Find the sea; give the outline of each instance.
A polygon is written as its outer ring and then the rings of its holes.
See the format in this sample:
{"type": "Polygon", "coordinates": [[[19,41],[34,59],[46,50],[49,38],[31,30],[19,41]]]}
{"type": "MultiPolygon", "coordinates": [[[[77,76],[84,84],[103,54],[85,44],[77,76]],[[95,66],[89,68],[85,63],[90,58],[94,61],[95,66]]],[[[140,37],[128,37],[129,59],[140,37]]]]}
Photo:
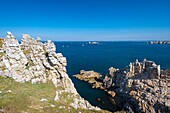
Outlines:
{"type": "Polygon", "coordinates": [[[106,95],[104,91],[97,89],[92,89],[90,85],[87,83],[76,79],[72,76],[80,72],[80,70],[93,70],[100,73],[104,76],[108,71],[109,67],[120,68],[124,68],[129,65],[130,62],[135,62],[137,58],[139,61],[143,61],[144,57],[148,60],[154,61],[157,64],[161,65],[161,69],[165,69],[170,68],[170,45],[159,45],[157,44],[153,45],[149,44],[148,45],[146,41],[139,41],[141,42],[135,41],[127,41],[99,42],[96,44],[89,44],[89,42],[79,42],[75,41],[77,42],[54,42],[57,48],[56,52],[58,53],[61,52],[67,59],[67,64],[68,62],[67,69],[68,75],[69,75],[75,85],[76,88],[80,95],[87,100],[94,106],[97,106],[103,109],[109,110],[110,111],[114,111],[114,108],[109,100],[108,96],[106,95]]]}

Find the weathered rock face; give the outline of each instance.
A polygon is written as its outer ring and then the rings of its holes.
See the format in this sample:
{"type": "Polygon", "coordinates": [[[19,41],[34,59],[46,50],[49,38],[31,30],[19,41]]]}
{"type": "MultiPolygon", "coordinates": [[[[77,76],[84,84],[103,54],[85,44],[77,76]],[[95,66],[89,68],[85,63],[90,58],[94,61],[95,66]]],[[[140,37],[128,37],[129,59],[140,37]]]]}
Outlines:
{"type": "MultiPolygon", "coordinates": [[[[110,96],[114,106],[115,106],[120,110],[122,109],[126,111],[131,113],[135,112],[156,113],[162,112],[166,113],[170,113],[170,70],[160,71],[160,66],[155,64],[153,61],[147,61],[145,58],[143,62],[138,62],[138,60],[137,59],[135,63],[132,63],[124,69],[117,69],[113,68],[113,67],[109,68],[108,73],[103,80],[103,83],[99,82],[97,81],[99,80],[95,80],[95,84],[100,83],[100,87],[94,87],[102,89],[107,92],[110,96]]],[[[86,78],[89,77],[91,71],[83,71],[76,75],[76,78],[87,81],[91,84],[86,78]]],[[[92,73],[96,73],[98,72],[94,72],[92,73]]]]}
{"type": "Polygon", "coordinates": [[[10,77],[19,82],[23,82],[28,81],[30,80],[30,76],[26,73],[29,73],[28,70],[25,70],[26,66],[25,66],[28,62],[27,58],[26,57],[22,51],[21,50],[20,46],[18,42],[13,35],[9,32],[8,33],[8,34],[6,38],[4,40],[4,44],[3,42],[2,49],[3,49],[5,53],[4,56],[1,57],[1,65],[5,67],[3,68],[5,69],[1,70],[2,75],[6,75],[6,76],[10,77]]]}
{"type": "Polygon", "coordinates": [[[105,77],[103,81],[104,84],[103,84],[105,88],[110,88],[112,86],[114,77],[115,74],[118,69],[116,69],[112,67],[110,69],[109,67],[108,73],[105,77]]]}
{"type": "Polygon", "coordinates": [[[132,76],[140,74],[145,74],[146,76],[146,72],[148,77],[153,79],[156,78],[160,78],[160,65],[156,65],[153,61],[148,61],[145,59],[144,58],[143,62],[138,62],[138,61],[137,59],[135,63],[130,63],[128,67],[127,65],[126,72],[127,74],[125,75],[132,76]]]}
{"type": "Polygon", "coordinates": [[[100,109],[90,105],[90,103],[89,103],[82,98],[80,97],[75,88],[74,85],[69,77],[66,72],[67,61],[65,57],[63,57],[62,53],[56,53],[56,48],[54,43],[49,40],[45,43],[44,44],[42,43],[40,38],[38,36],[37,40],[36,40],[32,38],[27,34],[23,34],[23,37],[21,41],[21,44],[19,44],[18,40],[13,36],[11,32],[7,32],[7,37],[5,38],[0,52],[4,54],[0,57],[1,62],[0,63],[0,75],[2,76],[6,76],[14,79],[15,81],[20,82],[29,82],[29,80],[32,84],[39,83],[44,83],[50,80],[51,80],[56,87],[60,87],[61,86],[65,89],[57,91],[56,92],[56,96],[55,101],[59,100],[61,98],[57,95],[60,93],[61,94],[64,92],[68,92],[73,94],[73,98],[77,98],[77,94],[79,98],[70,105],[76,106],[76,108],[82,107],[86,109],[100,109]]]}
{"type": "Polygon", "coordinates": [[[111,88],[121,97],[123,101],[124,109],[131,112],[145,112],[147,113],[170,112],[170,82],[169,84],[170,78],[168,74],[169,72],[168,70],[161,72],[160,70],[160,66],[155,64],[153,61],[148,61],[144,59],[144,60],[145,61],[141,62],[136,61],[135,63],[130,63],[130,65],[125,69],[127,70],[118,70],[111,75],[115,75],[113,76],[107,76],[108,78],[105,77],[104,82],[104,84],[112,79],[112,85],[109,87],[105,87],[107,88],[111,88]]]}
{"type": "MultiPolygon", "coordinates": [[[[125,88],[123,93],[127,92],[127,96],[131,96],[130,97],[127,101],[127,103],[128,103],[132,102],[131,107],[132,110],[133,108],[133,111],[150,112],[159,112],[157,111],[164,112],[169,112],[170,110],[170,87],[169,89],[166,83],[167,83],[167,81],[163,79],[157,80],[159,79],[146,79],[148,80],[140,79],[142,80],[136,79],[128,79],[128,86],[125,88]],[[133,105],[135,106],[132,106],[133,105]]],[[[169,83],[168,85],[170,85],[169,83]]],[[[126,96],[125,98],[127,98],[126,96]]]]}

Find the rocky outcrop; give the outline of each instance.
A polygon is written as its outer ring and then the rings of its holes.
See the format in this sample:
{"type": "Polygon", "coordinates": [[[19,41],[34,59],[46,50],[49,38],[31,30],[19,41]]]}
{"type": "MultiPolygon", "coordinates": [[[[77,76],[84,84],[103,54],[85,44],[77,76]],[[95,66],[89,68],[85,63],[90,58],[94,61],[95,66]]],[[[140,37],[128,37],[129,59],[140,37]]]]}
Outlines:
{"type": "Polygon", "coordinates": [[[95,79],[99,79],[101,76],[102,75],[98,73],[93,71],[89,71],[81,70],[79,74],[73,76],[81,80],[88,81],[95,79]]]}
{"type": "Polygon", "coordinates": [[[4,40],[4,44],[3,42],[2,48],[5,54],[1,57],[1,66],[5,67],[1,70],[1,75],[10,77],[19,82],[22,82],[29,81],[31,76],[30,77],[31,73],[29,73],[29,71],[25,69],[26,67],[27,62],[28,64],[28,60],[22,51],[20,46],[18,42],[14,36],[9,32],[8,33],[8,34],[6,38],[4,40]]]}
{"type": "Polygon", "coordinates": [[[146,42],[149,44],[170,44],[170,41],[149,41],[151,42],[146,42]]]}
{"type": "Polygon", "coordinates": [[[153,61],[148,61],[145,59],[144,58],[143,62],[138,62],[138,61],[137,59],[135,63],[130,63],[129,66],[127,66],[126,70],[125,70],[127,74],[126,75],[128,76],[132,76],[140,74],[144,74],[146,78],[157,79],[161,78],[160,77],[160,65],[156,65],[153,61]]]}
{"type": "MultiPolygon", "coordinates": [[[[122,107],[126,110],[132,112],[140,112],[153,113],[163,112],[167,113],[170,112],[170,85],[168,81],[170,81],[169,76],[167,73],[169,71],[161,71],[160,69],[160,65],[156,65],[153,61],[147,61],[145,58],[143,62],[138,62],[138,60],[134,63],[129,63],[131,64],[125,68],[127,69],[117,70],[118,71],[111,73],[115,75],[114,76],[110,76],[110,79],[112,79],[112,85],[108,88],[112,88],[123,100],[122,102],[123,106],[122,107]]],[[[103,80],[106,81],[107,83],[107,80],[103,80]]]]}
{"type": "MultiPolygon", "coordinates": [[[[153,61],[149,61],[145,59],[144,58],[143,62],[139,62],[137,59],[135,63],[130,63],[126,68],[122,69],[117,69],[113,68],[113,67],[109,68],[108,73],[104,78],[103,80],[103,84],[100,86],[104,88],[102,89],[107,92],[107,94],[111,95],[110,97],[113,102],[113,105],[117,107],[119,111],[120,110],[124,110],[131,113],[135,112],[156,113],[164,112],[165,113],[169,113],[170,111],[170,71],[169,69],[162,71],[161,72],[160,65],[156,65],[153,61]]],[[[78,74],[78,76],[83,76],[87,77],[83,74],[78,74]]]]}
{"type": "Polygon", "coordinates": [[[87,82],[92,85],[92,88],[95,88],[104,89],[102,81],[100,81],[100,78],[103,76],[101,74],[93,71],[89,71],[81,70],[79,74],[74,75],[74,77],[80,80],[86,81],[87,82]]]}
{"type": "Polygon", "coordinates": [[[116,69],[112,67],[110,67],[108,71],[108,73],[105,77],[103,81],[104,84],[103,84],[106,89],[111,87],[113,84],[114,77],[117,71],[118,70],[120,69],[116,69]]]}
{"type": "Polygon", "coordinates": [[[36,40],[32,38],[27,34],[23,34],[21,42],[21,44],[19,44],[18,40],[13,36],[11,32],[7,32],[7,36],[3,41],[3,42],[0,53],[0,76],[9,77],[13,79],[18,82],[31,82],[32,84],[39,83],[46,83],[46,82],[51,80],[56,87],[62,87],[62,90],[57,90],[55,99],[56,101],[60,100],[60,98],[59,94],[66,92],[70,93],[71,96],[72,94],[73,102],[69,105],[71,105],[76,108],[92,109],[99,110],[99,108],[95,107],[94,107],[87,101],[80,97],[75,88],[74,85],[69,77],[66,72],[67,61],[65,57],[63,57],[62,53],[56,53],[56,48],[54,43],[49,40],[47,42],[43,43],[42,43],[40,38],[38,36],[37,40],[36,40]]]}
{"type": "Polygon", "coordinates": [[[102,79],[102,75],[99,73],[93,71],[89,71],[81,70],[79,74],[74,75],[74,77],[80,80],[88,82],[90,85],[91,83],[92,88],[100,89],[105,91],[106,93],[112,97],[114,97],[116,95],[114,91],[107,88],[110,87],[112,84],[112,80],[113,79],[109,78],[114,76],[114,74],[110,72],[112,72],[114,72],[116,69],[112,67],[109,69],[109,71],[110,73],[106,76],[105,75],[105,79],[103,81],[102,79]],[[110,77],[106,77],[108,76],[109,76],[110,77]],[[107,87],[104,86],[106,85],[107,87]]]}

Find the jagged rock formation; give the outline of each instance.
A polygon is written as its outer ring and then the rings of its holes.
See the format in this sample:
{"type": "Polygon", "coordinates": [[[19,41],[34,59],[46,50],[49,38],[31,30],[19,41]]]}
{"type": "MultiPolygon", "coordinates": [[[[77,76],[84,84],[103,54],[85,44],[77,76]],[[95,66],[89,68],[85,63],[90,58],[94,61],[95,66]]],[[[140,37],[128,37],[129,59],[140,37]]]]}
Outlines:
{"type": "MultiPolygon", "coordinates": [[[[137,59],[135,63],[131,63],[124,69],[116,69],[112,67],[108,69],[108,74],[104,77],[103,82],[100,87],[96,87],[102,89],[107,92],[110,96],[114,106],[120,110],[124,110],[131,113],[135,112],[156,113],[164,112],[165,113],[169,113],[170,111],[170,70],[161,71],[160,66],[161,65],[156,65],[153,61],[149,61],[145,59],[144,58],[143,62],[139,62],[137,59]]],[[[76,75],[76,79],[85,80],[81,78],[85,78],[87,75],[83,74],[79,73],[81,74],[76,75]],[[79,77],[80,75],[85,77],[79,77]]],[[[98,80],[94,81],[98,83],[98,80]]],[[[98,72],[93,72],[96,73],[98,72]]]]}
{"type": "Polygon", "coordinates": [[[148,61],[145,59],[144,58],[143,62],[138,62],[138,61],[137,59],[135,63],[130,63],[128,67],[126,69],[127,76],[132,76],[140,74],[143,74],[148,77],[152,79],[159,79],[160,77],[160,65],[156,65],[153,61],[148,61]]]}
{"type": "MultiPolygon", "coordinates": [[[[107,88],[114,89],[115,92],[123,99],[121,104],[123,104],[123,106],[118,104],[119,108],[120,106],[124,108],[126,110],[130,112],[138,112],[155,113],[162,112],[166,113],[170,112],[170,85],[168,81],[170,81],[169,76],[166,70],[166,72],[160,70],[160,65],[156,65],[153,61],[147,61],[145,58],[143,62],[138,62],[138,60],[134,63],[130,63],[130,64],[124,71],[124,69],[111,72],[113,76],[106,76],[111,79],[112,79],[112,85],[109,87],[105,86],[107,88]]],[[[104,82],[104,86],[107,81],[105,78],[104,82]]]]}
{"type": "Polygon", "coordinates": [[[118,69],[116,69],[112,67],[110,67],[108,71],[108,73],[105,77],[103,81],[104,84],[103,84],[105,88],[110,88],[111,87],[113,83],[112,84],[114,76],[116,72],[118,69]]]}
{"type": "Polygon", "coordinates": [[[87,101],[80,97],[75,88],[74,85],[69,77],[66,72],[67,72],[66,68],[67,64],[66,58],[60,53],[56,53],[56,48],[54,43],[49,40],[45,43],[44,44],[42,43],[40,38],[38,36],[37,40],[36,40],[32,38],[27,34],[23,34],[23,37],[21,41],[21,44],[19,44],[18,40],[13,36],[11,32],[7,32],[7,36],[3,41],[0,53],[0,76],[9,77],[14,79],[15,81],[20,82],[29,82],[29,80],[32,84],[39,83],[44,83],[50,80],[51,80],[56,87],[63,87],[63,90],[57,90],[55,99],[56,101],[60,100],[60,98],[59,94],[66,92],[72,93],[72,97],[74,101],[69,105],[71,105],[76,108],[92,109],[99,110],[99,108],[95,107],[94,107],[87,101]]]}
{"type": "MultiPolygon", "coordinates": [[[[103,83],[102,79],[102,75],[99,73],[93,71],[89,71],[81,70],[79,74],[74,75],[74,77],[80,80],[86,81],[87,82],[92,85],[92,88],[95,88],[103,90],[108,94],[112,96],[113,97],[115,96],[115,92],[107,89],[105,86],[107,83],[107,88],[109,83],[109,87],[110,87],[112,83],[112,79],[110,78],[109,77],[110,77],[113,75],[108,74],[105,78],[104,80],[105,82],[103,83]],[[107,76],[108,76],[109,76],[108,78],[107,76]]],[[[111,70],[115,68],[110,68],[109,71],[112,72],[113,72],[113,70],[111,70]]]]}

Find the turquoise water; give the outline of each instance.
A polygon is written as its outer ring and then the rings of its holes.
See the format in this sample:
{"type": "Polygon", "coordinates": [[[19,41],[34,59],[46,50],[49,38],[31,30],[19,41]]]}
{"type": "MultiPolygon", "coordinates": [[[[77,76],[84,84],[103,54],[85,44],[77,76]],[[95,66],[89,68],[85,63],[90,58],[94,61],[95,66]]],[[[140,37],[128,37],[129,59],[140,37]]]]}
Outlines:
{"type": "Polygon", "coordinates": [[[71,76],[75,74],[80,72],[79,71],[83,69],[86,70],[93,70],[99,72],[104,75],[107,73],[108,68],[112,66],[116,68],[125,68],[129,63],[134,61],[138,58],[140,62],[141,61],[145,58],[153,61],[157,64],[160,64],[162,69],[170,68],[170,45],[150,45],[145,42],[98,42],[101,44],[97,45],[91,45],[87,43],[89,42],[54,42],[57,46],[57,52],[62,52],[65,57],[67,57],[68,64],[67,68],[69,76],[70,76],[74,83],[77,89],[81,96],[88,100],[92,105],[95,105],[105,109],[113,110],[107,105],[111,105],[111,103],[109,102],[107,97],[104,92],[100,90],[92,89],[90,87],[87,83],[80,81],[71,76]],[[102,98],[101,102],[96,101],[97,98],[102,98]]]}

